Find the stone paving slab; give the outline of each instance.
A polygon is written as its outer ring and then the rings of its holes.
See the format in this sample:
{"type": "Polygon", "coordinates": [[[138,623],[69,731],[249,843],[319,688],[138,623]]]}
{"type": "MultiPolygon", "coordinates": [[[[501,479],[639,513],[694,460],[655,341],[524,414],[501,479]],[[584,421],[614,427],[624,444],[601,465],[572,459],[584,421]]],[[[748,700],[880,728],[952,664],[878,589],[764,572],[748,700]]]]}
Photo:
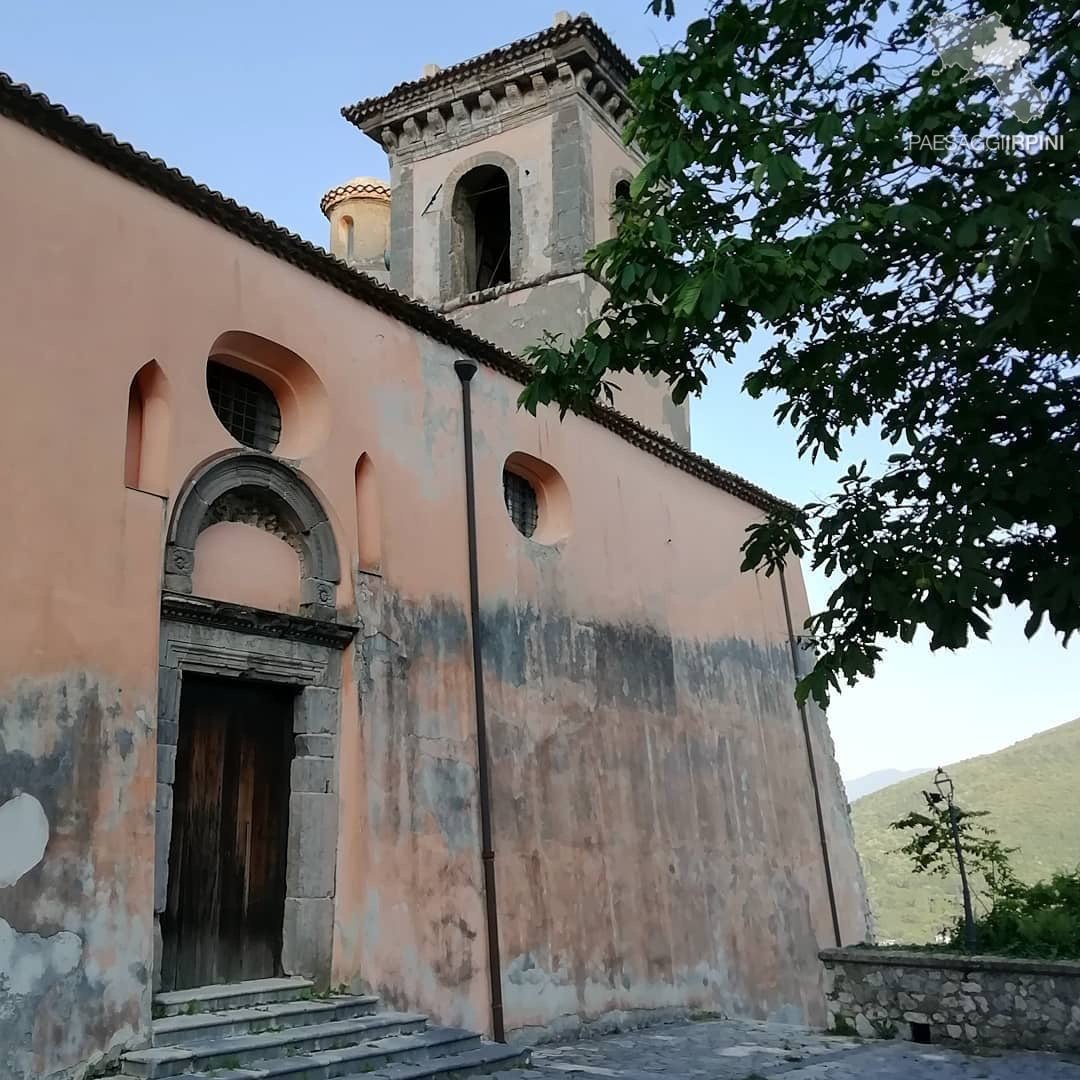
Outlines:
{"type": "Polygon", "coordinates": [[[530,1068],[495,1072],[496,1080],[558,1080],[692,1078],[696,1080],[840,1080],[1080,1080],[1080,1054],[1069,1056],[1023,1052],[990,1052],[984,1055],[897,1041],[870,1041],[826,1035],[803,1028],[770,1023],[711,1020],[694,1023],[656,1027],[564,1044],[543,1044],[533,1048],[530,1068]]]}

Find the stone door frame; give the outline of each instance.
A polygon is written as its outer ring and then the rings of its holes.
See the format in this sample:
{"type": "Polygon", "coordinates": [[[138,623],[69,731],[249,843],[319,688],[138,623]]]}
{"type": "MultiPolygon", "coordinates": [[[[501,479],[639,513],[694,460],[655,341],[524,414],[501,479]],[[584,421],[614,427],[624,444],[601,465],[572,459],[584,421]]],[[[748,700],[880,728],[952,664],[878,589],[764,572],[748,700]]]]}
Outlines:
{"type": "Polygon", "coordinates": [[[160,918],[166,906],[181,692],[184,673],[253,680],[298,688],[294,714],[295,755],[290,768],[289,808],[285,909],[281,960],[286,973],[310,977],[322,988],[329,987],[334,916],[338,818],[337,748],[339,727],[342,654],[355,629],[351,626],[259,611],[217,601],[166,593],[163,597],[160,648],[157,755],[154,914],[155,987],[159,986],[162,943],[160,918]]]}
{"type": "Polygon", "coordinates": [[[337,754],[343,651],[357,628],[337,621],[336,593],[340,578],[340,559],[331,523],[314,489],[294,465],[263,452],[232,449],[209,458],[195,469],[178,494],[166,535],[160,642],[155,842],[154,931],[155,987],[159,986],[162,948],[160,917],[166,908],[181,690],[184,672],[290,685],[298,690],[294,714],[295,755],[291,764],[289,791],[280,793],[289,803],[285,906],[281,961],[286,973],[312,977],[322,989],[329,986],[333,932],[338,820],[337,754]],[[300,565],[300,614],[287,614],[193,596],[196,544],[201,531],[217,521],[240,521],[276,534],[297,551],[300,565]]]}

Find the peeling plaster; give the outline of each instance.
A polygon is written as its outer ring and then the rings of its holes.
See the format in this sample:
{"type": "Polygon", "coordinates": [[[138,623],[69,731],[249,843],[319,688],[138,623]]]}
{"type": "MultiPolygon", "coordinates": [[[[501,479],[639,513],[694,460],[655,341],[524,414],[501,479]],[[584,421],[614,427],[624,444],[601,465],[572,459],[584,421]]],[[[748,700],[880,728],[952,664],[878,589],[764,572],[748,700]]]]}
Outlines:
{"type": "Polygon", "coordinates": [[[19,933],[4,919],[0,917],[0,985],[5,992],[20,997],[42,993],[57,980],[75,970],[82,955],[83,943],[77,934],[63,931],[47,937],[34,933],[19,933]]]}
{"type": "Polygon", "coordinates": [[[99,676],[77,672],[17,681],[0,700],[0,793],[22,792],[0,810],[6,872],[23,870],[13,884],[0,889],[0,1076],[7,1080],[80,1078],[92,1064],[144,1039],[150,1012],[149,967],[152,949],[153,823],[154,751],[149,702],[99,676]],[[7,841],[11,814],[35,841],[19,844],[14,857],[7,841]]]}
{"type": "MultiPolygon", "coordinates": [[[[10,887],[40,862],[44,855],[49,836],[49,823],[40,802],[30,794],[24,792],[0,806],[0,888],[10,887]]],[[[0,961],[0,971],[4,967],[0,961]]]]}

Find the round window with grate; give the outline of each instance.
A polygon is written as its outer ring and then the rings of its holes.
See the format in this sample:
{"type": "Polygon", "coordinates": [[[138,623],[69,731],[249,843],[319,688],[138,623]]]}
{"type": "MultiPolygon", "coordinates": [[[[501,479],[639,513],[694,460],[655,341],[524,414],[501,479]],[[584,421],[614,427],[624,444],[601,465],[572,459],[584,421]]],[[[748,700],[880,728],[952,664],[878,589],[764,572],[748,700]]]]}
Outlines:
{"type": "Polygon", "coordinates": [[[207,362],[207,388],[212,407],[222,424],[237,441],[251,448],[268,452],[273,451],[278,444],[281,434],[281,415],[278,403],[271,389],[253,375],[216,360],[207,362]]]}
{"type": "Polygon", "coordinates": [[[505,459],[502,479],[504,500],[508,516],[520,534],[535,543],[547,545],[555,544],[566,538],[570,531],[570,498],[566,485],[559,474],[552,466],[526,453],[514,452],[505,459]]]}
{"type": "Polygon", "coordinates": [[[526,477],[504,468],[503,478],[504,498],[507,511],[516,528],[527,538],[533,537],[537,527],[539,514],[537,494],[535,489],[526,477]]]}

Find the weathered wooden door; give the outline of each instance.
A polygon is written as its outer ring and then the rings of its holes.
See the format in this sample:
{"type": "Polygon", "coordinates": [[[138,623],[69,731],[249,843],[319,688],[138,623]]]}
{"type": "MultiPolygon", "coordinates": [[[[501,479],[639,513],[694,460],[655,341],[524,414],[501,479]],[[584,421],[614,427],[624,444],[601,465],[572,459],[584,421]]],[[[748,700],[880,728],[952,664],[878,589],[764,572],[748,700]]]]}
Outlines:
{"type": "Polygon", "coordinates": [[[280,975],[292,744],[293,693],[286,688],[185,675],[182,685],[166,912],[163,916],[162,988],[167,990],[280,975]]]}

